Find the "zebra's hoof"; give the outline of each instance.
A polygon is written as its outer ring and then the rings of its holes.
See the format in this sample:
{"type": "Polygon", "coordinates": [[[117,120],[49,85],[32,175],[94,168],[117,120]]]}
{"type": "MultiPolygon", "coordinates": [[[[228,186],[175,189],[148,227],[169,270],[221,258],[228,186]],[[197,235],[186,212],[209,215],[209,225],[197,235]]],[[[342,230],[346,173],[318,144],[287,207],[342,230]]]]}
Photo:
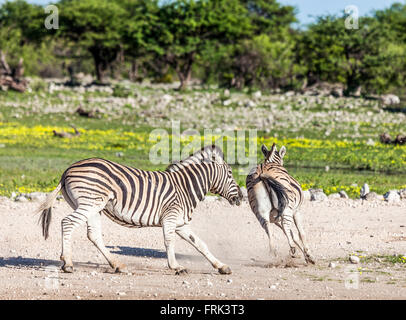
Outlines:
{"type": "Polygon", "coordinates": [[[218,272],[221,274],[231,274],[232,272],[229,266],[225,265],[224,266],[218,269],[218,272]]]}
{"type": "Polygon", "coordinates": [[[187,269],[183,268],[184,269],[180,269],[176,270],[175,275],[179,275],[183,276],[188,274],[189,273],[187,269]]]}
{"type": "Polygon", "coordinates": [[[120,265],[113,267],[114,271],[114,273],[120,273],[125,272],[126,266],[125,264],[120,264],[120,265]]]}
{"type": "Polygon", "coordinates": [[[66,273],[73,273],[74,269],[73,270],[73,266],[68,266],[64,265],[63,267],[62,265],[62,270],[66,273]]]}
{"type": "Polygon", "coordinates": [[[290,256],[293,258],[297,258],[298,256],[297,252],[296,247],[291,247],[290,250],[290,256]]]}
{"type": "Polygon", "coordinates": [[[307,263],[315,264],[316,262],[314,258],[312,256],[308,255],[307,255],[305,259],[307,263]]]}

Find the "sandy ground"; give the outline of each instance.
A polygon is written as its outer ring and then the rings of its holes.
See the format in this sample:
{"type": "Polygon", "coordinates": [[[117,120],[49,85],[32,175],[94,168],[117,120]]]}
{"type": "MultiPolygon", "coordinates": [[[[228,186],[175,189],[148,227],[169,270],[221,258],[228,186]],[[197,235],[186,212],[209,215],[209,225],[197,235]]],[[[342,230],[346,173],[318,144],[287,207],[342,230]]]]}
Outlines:
{"type": "Polygon", "coordinates": [[[281,230],[273,226],[278,258],[272,258],[269,254],[266,236],[246,202],[239,207],[232,207],[225,201],[202,201],[196,210],[192,222],[192,228],[207,244],[212,253],[232,268],[232,275],[220,275],[197,251],[178,237],[176,245],[177,259],[190,270],[187,276],[175,276],[173,271],[168,269],[161,228],[130,229],[117,225],[104,216],[102,222],[105,244],[128,266],[126,273],[112,274],[106,262],[86,236],[86,227],[78,228],[73,238],[73,255],[75,271],[72,275],[61,272],[59,259],[61,243],[60,220],[72,210],[62,199],[55,205],[49,239],[45,242],[33,211],[40,202],[17,203],[3,197],[0,201],[0,299],[406,299],[406,285],[405,264],[385,262],[385,258],[375,258],[376,255],[406,254],[406,201],[396,204],[392,204],[351,200],[330,200],[322,203],[308,202],[303,205],[304,222],[309,244],[317,261],[316,265],[305,265],[302,257],[295,259],[289,258],[287,242],[281,230]],[[372,257],[361,264],[350,264],[348,255],[358,251],[358,255],[372,257]],[[331,261],[336,267],[329,266],[331,261]]]}

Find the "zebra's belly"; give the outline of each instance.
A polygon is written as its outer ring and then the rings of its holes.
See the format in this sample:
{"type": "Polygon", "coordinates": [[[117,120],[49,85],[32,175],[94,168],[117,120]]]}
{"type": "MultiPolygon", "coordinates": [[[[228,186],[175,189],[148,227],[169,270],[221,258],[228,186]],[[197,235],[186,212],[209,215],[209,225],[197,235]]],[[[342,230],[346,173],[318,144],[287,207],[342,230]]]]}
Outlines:
{"type": "Polygon", "coordinates": [[[106,215],[108,217],[115,222],[121,225],[128,227],[161,227],[159,216],[156,212],[126,211],[122,210],[119,206],[116,206],[109,202],[103,211],[106,215]]]}

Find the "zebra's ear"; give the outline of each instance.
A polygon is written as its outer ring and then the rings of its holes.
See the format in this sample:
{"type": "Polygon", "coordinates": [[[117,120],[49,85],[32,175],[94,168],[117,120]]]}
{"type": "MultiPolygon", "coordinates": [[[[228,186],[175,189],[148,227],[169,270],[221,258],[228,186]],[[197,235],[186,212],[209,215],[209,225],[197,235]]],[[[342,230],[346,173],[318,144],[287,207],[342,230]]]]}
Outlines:
{"type": "Polygon", "coordinates": [[[261,146],[261,150],[266,160],[267,158],[268,160],[269,155],[269,151],[265,145],[264,144],[261,146]]]}
{"type": "Polygon", "coordinates": [[[284,146],[282,146],[279,152],[279,154],[281,158],[282,160],[284,156],[285,156],[286,152],[286,147],[284,146]]]}

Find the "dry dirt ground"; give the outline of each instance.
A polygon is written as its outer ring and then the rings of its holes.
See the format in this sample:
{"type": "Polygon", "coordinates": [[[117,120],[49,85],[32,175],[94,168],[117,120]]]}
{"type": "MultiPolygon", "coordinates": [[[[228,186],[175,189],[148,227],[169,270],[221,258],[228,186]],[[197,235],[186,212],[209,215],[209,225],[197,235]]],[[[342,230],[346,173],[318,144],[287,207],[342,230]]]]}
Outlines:
{"type": "Polygon", "coordinates": [[[178,260],[190,270],[187,276],[175,276],[173,271],[168,269],[161,228],[130,229],[117,225],[104,216],[102,222],[105,243],[127,266],[127,273],[112,274],[106,262],[86,236],[86,227],[78,228],[73,237],[73,256],[75,271],[72,275],[61,272],[59,259],[61,244],[60,220],[72,210],[62,199],[55,205],[49,239],[45,242],[33,211],[40,202],[17,203],[3,197],[0,201],[0,299],[406,299],[406,264],[387,262],[385,258],[397,254],[406,254],[406,201],[395,204],[363,202],[355,200],[330,200],[320,203],[308,202],[303,205],[304,222],[309,244],[317,261],[316,265],[305,265],[302,257],[295,259],[289,258],[287,242],[281,230],[273,226],[278,258],[272,258],[269,254],[266,236],[246,202],[239,207],[232,207],[225,201],[202,201],[196,210],[192,222],[192,228],[207,244],[212,253],[232,268],[232,275],[221,275],[193,248],[178,237],[176,248],[178,260]],[[362,256],[360,264],[351,264],[348,259],[351,252],[362,256]],[[331,261],[336,267],[329,266],[331,261]]]}

